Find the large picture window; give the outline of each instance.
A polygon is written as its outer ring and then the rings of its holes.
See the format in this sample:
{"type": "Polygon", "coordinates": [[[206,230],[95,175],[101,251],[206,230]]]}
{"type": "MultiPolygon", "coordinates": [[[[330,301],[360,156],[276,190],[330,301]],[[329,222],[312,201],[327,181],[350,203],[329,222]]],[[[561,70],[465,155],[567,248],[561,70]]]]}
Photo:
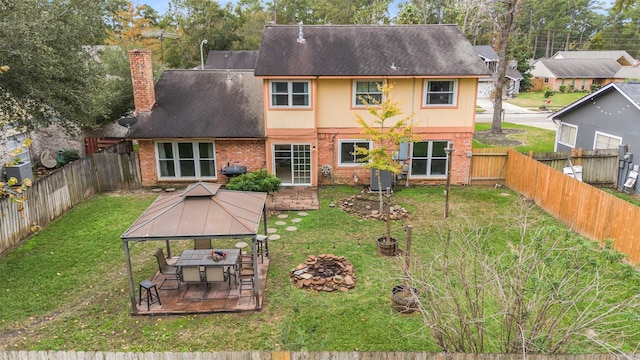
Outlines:
{"type": "Polygon", "coordinates": [[[309,89],[310,85],[308,81],[272,81],[270,84],[270,91],[271,107],[286,107],[290,108],[301,107],[310,107],[310,93],[309,89]]]}
{"type": "Polygon", "coordinates": [[[449,143],[448,141],[424,141],[422,142],[417,142],[412,144],[411,172],[411,176],[424,177],[442,177],[447,175],[447,154],[445,151],[449,143]]]}
{"type": "Polygon", "coordinates": [[[216,178],[215,151],[214,142],[158,142],[156,147],[157,151],[158,173],[160,178],[216,178]]]}
{"type": "Polygon", "coordinates": [[[618,148],[622,142],[622,138],[612,135],[596,131],[594,141],[594,149],[605,149],[618,148]]]}
{"type": "Polygon", "coordinates": [[[425,87],[424,106],[456,106],[457,80],[425,80],[425,87]]]}
{"type": "Polygon", "coordinates": [[[342,166],[354,166],[362,163],[361,159],[365,156],[355,154],[356,146],[359,147],[369,149],[371,148],[371,142],[363,140],[341,140],[339,143],[339,152],[340,156],[339,163],[342,166]]]}
{"type": "Polygon", "coordinates": [[[563,123],[561,125],[560,137],[559,135],[558,142],[561,144],[574,148],[576,144],[577,130],[577,126],[569,124],[563,123]]]}
{"type": "Polygon", "coordinates": [[[382,101],[382,91],[383,81],[354,81],[354,85],[353,104],[354,107],[361,107],[365,106],[363,100],[371,105],[380,104],[382,101]]]}

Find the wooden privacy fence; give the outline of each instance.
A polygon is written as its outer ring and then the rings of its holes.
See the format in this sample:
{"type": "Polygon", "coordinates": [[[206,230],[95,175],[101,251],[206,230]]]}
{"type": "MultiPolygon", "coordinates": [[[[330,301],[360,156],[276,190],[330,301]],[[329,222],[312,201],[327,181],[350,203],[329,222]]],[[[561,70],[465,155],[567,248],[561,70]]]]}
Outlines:
{"type": "Polygon", "coordinates": [[[591,239],[602,241],[608,239],[612,239],[615,248],[628,256],[629,260],[635,264],[640,262],[640,227],[638,223],[640,216],[640,207],[634,205],[618,198],[584,182],[579,181],[510,148],[506,160],[505,185],[511,189],[525,196],[534,200],[536,204],[580,234],[591,239]]]}
{"type": "Polygon", "coordinates": [[[467,360],[471,359],[478,360],[520,360],[524,359],[535,360],[601,360],[640,359],[640,354],[619,355],[611,354],[555,355],[527,354],[525,358],[522,354],[474,354],[452,353],[400,352],[305,352],[271,351],[217,352],[190,352],[180,353],[166,352],[146,353],[100,352],[66,352],[44,351],[0,351],[0,360],[237,360],[241,359],[264,360],[388,360],[467,360]]]}
{"type": "Polygon", "coordinates": [[[11,203],[8,198],[0,198],[0,254],[20,241],[32,234],[34,225],[44,227],[74,206],[91,197],[98,191],[105,191],[135,189],[141,188],[140,172],[138,162],[138,156],[136,152],[125,154],[109,153],[97,154],[68,164],[42,179],[36,180],[26,194],[28,199],[22,212],[18,212],[16,204],[11,203]]]}
{"type": "MultiPolygon", "coordinates": [[[[582,166],[582,179],[586,183],[604,187],[613,187],[617,186],[618,168],[618,149],[574,150],[570,152],[533,153],[528,154],[534,159],[562,172],[564,168],[569,166],[568,158],[571,158],[571,164],[582,166]]],[[[505,180],[505,169],[509,148],[485,148],[481,149],[473,149],[470,184],[478,185],[500,183],[505,180]]]]}

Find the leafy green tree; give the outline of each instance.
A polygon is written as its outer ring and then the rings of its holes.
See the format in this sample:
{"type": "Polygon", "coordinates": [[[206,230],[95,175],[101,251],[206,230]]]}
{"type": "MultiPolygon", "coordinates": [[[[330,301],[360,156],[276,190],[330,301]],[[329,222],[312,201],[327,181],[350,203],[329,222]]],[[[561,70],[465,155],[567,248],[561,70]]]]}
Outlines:
{"type": "Polygon", "coordinates": [[[169,67],[178,68],[190,68],[200,64],[200,45],[203,39],[208,41],[203,50],[205,55],[211,50],[228,50],[238,48],[241,39],[237,33],[242,25],[240,18],[234,12],[230,3],[223,9],[217,2],[208,0],[171,0],[171,17],[181,37],[166,43],[165,51],[166,61],[169,67]]]}
{"type": "Polygon", "coordinates": [[[295,24],[301,22],[305,24],[385,24],[390,22],[388,11],[388,7],[391,2],[390,0],[353,0],[351,1],[339,0],[315,1],[311,0],[280,0],[276,2],[276,7],[275,11],[277,18],[276,22],[279,24],[295,24]]]}
{"type": "Polygon", "coordinates": [[[69,129],[71,124],[82,126],[92,126],[97,109],[91,95],[98,85],[98,80],[102,75],[97,62],[82,46],[99,43],[104,36],[103,9],[102,2],[89,2],[77,0],[24,0],[20,1],[0,0],[0,34],[5,34],[0,42],[0,64],[11,66],[11,71],[2,74],[0,81],[0,93],[2,97],[0,108],[4,123],[13,126],[25,126],[30,129],[49,124],[54,121],[69,129]],[[33,25],[37,24],[36,32],[33,25]]]}
{"type": "Polygon", "coordinates": [[[369,115],[374,118],[370,125],[361,114],[355,112],[356,123],[362,127],[362,134],[373,142],[373,147],[369,149],[356,146],[356,154],[361,156],[358,160],[364,163],[364,167],[368,169],[377,169],[377,177],[379,193],[379,204],[381,214],[383,210],[382,186],[381,182],[380,171],[389,171],[398,175],[402,170],[403,164],[394,160],[394,155],[398,152],[401,143],[417,141],[412,133],[412,127],[408,124],[409,116],[391,120],[402,113],[397,103],[392,100],[390,93],[393,87],[385,82],[380,88],[382,92],[382,102],[374,99],[361,98],[369,115]]]}

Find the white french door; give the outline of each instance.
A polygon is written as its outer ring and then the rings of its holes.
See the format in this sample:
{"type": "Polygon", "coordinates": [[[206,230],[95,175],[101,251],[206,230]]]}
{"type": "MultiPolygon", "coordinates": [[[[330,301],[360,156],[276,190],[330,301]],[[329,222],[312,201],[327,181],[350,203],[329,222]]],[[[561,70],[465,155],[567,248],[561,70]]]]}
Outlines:
{"type": "Polygon", "coordinates": [[[311,185],[311,144],[273,144],[273,167],[275,170],[275,174],[281,181],[282,185],[311,185]]]}

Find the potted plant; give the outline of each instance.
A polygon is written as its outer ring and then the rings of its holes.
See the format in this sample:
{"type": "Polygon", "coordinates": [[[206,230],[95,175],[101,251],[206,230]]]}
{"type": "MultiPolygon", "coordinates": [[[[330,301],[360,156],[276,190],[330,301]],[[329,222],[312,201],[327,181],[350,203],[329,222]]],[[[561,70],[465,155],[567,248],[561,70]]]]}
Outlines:
{"type": "MultiPolygon", "coordinates": [[[[381,101],[374,98],[360,98],[370,115],[374,117],[372,124],[368,123],[361,114],[356,113],[356,122],[363,127],[362,134],[373,142],[374,148],[355,147],[355,154],[360,156],[357,161],[365,163],[364,167],[368,169],[375,169],[378,184],[378,188],[380,213],[382,214],[384,209],[382,183],[380,175],[381,171],[389,171],[396,175],[402,171],[403,163],[396,161],[394,155],[400,150],[400,144],[417,141],[408,122],[410,117],[402,117],[390,126],[384,126],[387,120],[402,114],[397,102],[393,102],[390,95],[391,86],[385,82],[377,87],[382,93],[381,101]]],[[[386,236],[378,239],[378,249],[381,254],[391,256],[395,255],[397,250],[397,241],[390,236],[389,193],[384,189],[388,196],[385,217],[387,224],[386,236]]]]}

